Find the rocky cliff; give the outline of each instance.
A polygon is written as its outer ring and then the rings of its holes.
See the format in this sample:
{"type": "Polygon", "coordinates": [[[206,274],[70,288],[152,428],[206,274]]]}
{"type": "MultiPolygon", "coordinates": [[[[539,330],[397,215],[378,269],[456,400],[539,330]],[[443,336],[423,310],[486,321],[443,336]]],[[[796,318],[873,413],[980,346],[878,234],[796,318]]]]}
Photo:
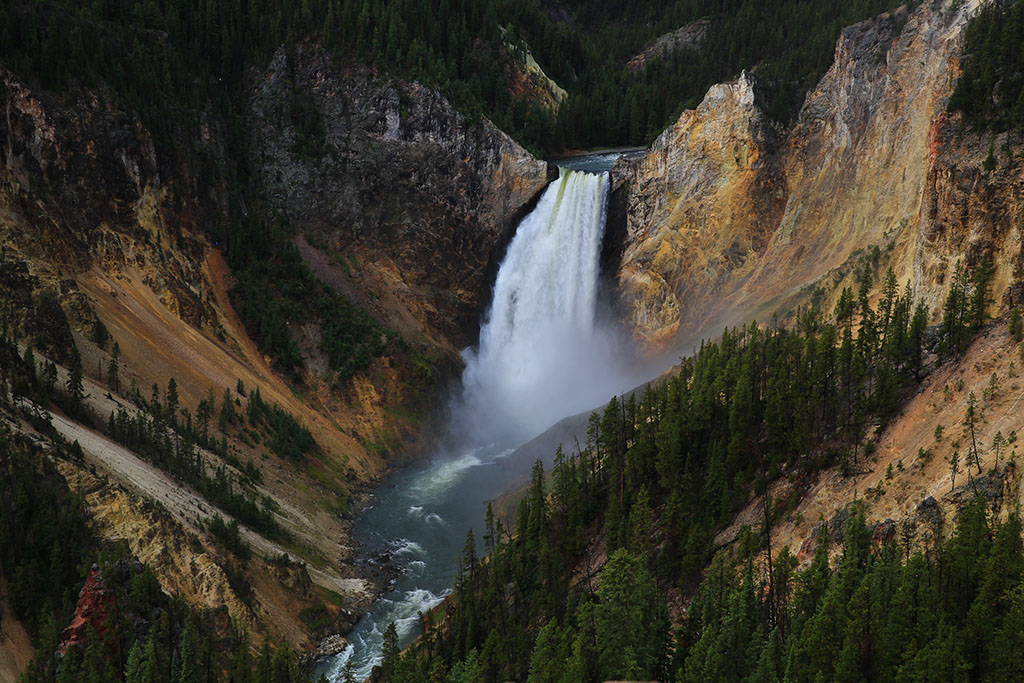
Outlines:
{"type": "MultiPolygon", "coordinates": [[[[733,82],[712,87],[698,109],[686,112],[658,138],[644,157],[617,165],[612,209],[624,222],[622,259],[617,271],[619,312],[637,341],[650,351],[688,349],[696,338],[715,336],[722,326],[792,312],[797,306],[816,305],[830,315],[837,296],[869,262],[878,273],[891,265],[900,283],[911,286],[937,322],[958,261],[975,267],[988,255],[996,266],[988,315],[998,319],[976,338],[964,357],[944,362],[931,357],[932,372],[893,421],[872,428],[866,438],[878,448],[856,472],[833,468],[807,480],[780,478],[771,489],[771,499],[792,501],[792,508],[772,531],[772,547],[796,549],[800,562],[809,562],[823,526],[829,527],[832,543],[841,542],[843,523],[854,505],[864,509],[879,542],[894,539],[909,551],[935,552],[937,542],[948,535],[961,508],[980,494],[997,517],[1005,518],[1022,500],[1017,435],[1024,427],[1021,417],[1020,346],[1010,336],[1004,315],[1024,298],[1024,140],[1017,131],[994,136],[968,128],[958,114],[947,113],[947,103],[959,75],[964,28],[983,2],[925,1],[911,11],[905,7],[843,30],[832,66],[807,97],[794,123],[786,129],[768,120],[760,104],[758,79],[746,73],[733,82]],[[964,437],[961,428],[967,406],[978,396],[984,417],[978,439],[982,470],[953,481],[950,462],[964,437]]],[[[735,542],[744,525],[758,525],[765,499],[757,497],[715,541],[721,547],[735,542]]]]}
{"type": "Polygon", "coordinates": [[[650,345],[666,344],[693,320],[698,325],[707,318],[724,283],[751,271],[785,208],[786,188],[773,153],[778,144],[775,129],[757,107],[754,80],[745,73],[734,83],[713,86],[697,110],[685,112],[678,121],[655,141],[647,155],[615,171],[617,183],[626,183],[616,191],[615,204],[625,201],[626,244],[618,274],[620,299],[629,309],[630,320],[637,336],[650,345]]]}
{"type": "MultiPolygon", "coordinates": [[[[645,158],[617,169],[618,199],[627,218],[627,233],[619,275],[621,312],[637,339],[652,349],[671,347],[685,339],[714,333],[719,326],[788,310],[813,298],[827,308],[837,288],[848,282],[858,259],[876,246],[902,282],[911,284],[935,314],[957,260],[965,256],[970,263],[991,252],[997,267],[995,297],[1000,303],[1016,279],[1021,257],[1021,165],[1013,156],[1002,154],[998,168],[987,172],[982,165],[988,139],[964,132],[958,117],[946,115],[945,107],[958,73],[962,32],[979,3],[926,1],[912,11],[903,8],[843,30],[832,66],[808,96],[794,124],[785,131],[768,121],[759,105],[756,80],[745,74],[735,82],[713,87],[697,110],[687,112],[658,138],[645,158]]],[[[996,148],[1020,141],[997,138],[996,148]]]]}
{"type": "Polygon", "coordinates": [[[635,75],[640,72],[651,62],[665,58],[682,49],[698,50],[706,37],[710,21],[706,18],[702,18],[660,36],[640,52],[629,59],[625,67],[635,75]]]}
{"type": "MultiPolygon", "coordinates": [[[[197,327],[213,321],[213,311],[204,301],[204,280],[198,267],[204,250],[198,220],[215,212],[214,193],[191,176],[188,168],[172,166],[167,155],[158,155],[152,137],[135,116],[106,105],[107,92],[83,93],[68,100],[32,88],[0,65],[0,145],[4,161],[0,177],[0,235],[4,266],[12,278],[30,278],[17,287],[21,296],[4,297],[13,323],[36,324],[25,313],[31,291],[40,287],[51,287],[78,326],[85,331],[95,320],[74,279],[95,268],[112,274],[134,269],[177,316],[197,327]]],[[[197,150],[209,151],[210,139],[195,142],[197,150]]]]}
{"type": "Polygon", "coordinates": [[[440,95],[417,83],[396,81],[360,66],[336,63],[318,46],[303,45],[291,50],[280,49],[267,67],[254,76],[249,105],[250,126],[261,133],[252,140],[252,163],[264,188],[270,211],[286,216],[288,222],[358,270],[358,276],[383,303],[378,304],[388,322],[409,332],[408,322],[415,321],[412,332],[454,351],[474,342],[482,295],[487,289],[489,272],[525,207],[549,181],[555,169],[538,160],[486,120],[473,122],[454,110],[440,95]],[[310,152],[303,145],[316,139],[310,152]]]}

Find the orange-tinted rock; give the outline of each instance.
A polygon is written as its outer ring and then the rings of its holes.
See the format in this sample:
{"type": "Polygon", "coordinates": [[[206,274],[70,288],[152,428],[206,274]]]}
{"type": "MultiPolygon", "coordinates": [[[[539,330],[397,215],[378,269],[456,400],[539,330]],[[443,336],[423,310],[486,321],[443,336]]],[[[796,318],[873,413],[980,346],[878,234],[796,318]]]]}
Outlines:
{"type": "Polygon", "coordinates": [[[87,632],[91,627],[102,640],[107,628],[107,616],[112,614],[115,607],[113,594],[105,589],[102,576],[98,568],[93,568],[89,573],[80,592],[75,612],[71,622],[62,633],[60,648],[62,654],[72,647],[84,647],[87,632]]]}
{"type": "Polygon", "coordinates": [[[686,113],[656,141],[644,159],[617,169],[628,228],[618,274],[620,313],[638,340],[650,348],[675,347],[696,337],[714,335],[721,326],[787,312],[817,296],[822,309],[829,312],[837,290],[851,282],[868,250],[878,246],[885,266],[891,265],[901,283],[909,283],[937,316],[957,259],[976,263],[982,253],[991,253],[997,266],[993,295],[1001,304],[1024,263],[1022,248],[1024,164],[1001,151],[1007,141],[1020,152],[1021,138],[1013,132],[996,137],[997,168],[987,172],[982,165],[989,143],[989,136],[962,132],[960,118],[946,114],[946,103],[958,76],[962,34],[976,3],[923,3],[911,12],[904,8],[845,29],[837,43],[833,65],[808,95],[795,123],[783,131],[767,120],[758,103],[756,82],[745,74],[736,82],[713,86],[698,109],[686,113]]]}

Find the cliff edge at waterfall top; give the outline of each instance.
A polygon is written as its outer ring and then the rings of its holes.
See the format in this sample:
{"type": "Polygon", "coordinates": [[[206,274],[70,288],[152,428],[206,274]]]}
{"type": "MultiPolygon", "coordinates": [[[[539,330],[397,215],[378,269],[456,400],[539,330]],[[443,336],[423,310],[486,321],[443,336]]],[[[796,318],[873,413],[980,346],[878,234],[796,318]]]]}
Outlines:
{"type": "Polygon", "coordinates": [[[508,0],[264,0],[260,3],[19,0],[0,4],[0,682],[372,681],[376,683],[1024,679],[1024,544],[1021,523],[1024,363],[1024,0],[765,0],[515,3],[508,0]]]}

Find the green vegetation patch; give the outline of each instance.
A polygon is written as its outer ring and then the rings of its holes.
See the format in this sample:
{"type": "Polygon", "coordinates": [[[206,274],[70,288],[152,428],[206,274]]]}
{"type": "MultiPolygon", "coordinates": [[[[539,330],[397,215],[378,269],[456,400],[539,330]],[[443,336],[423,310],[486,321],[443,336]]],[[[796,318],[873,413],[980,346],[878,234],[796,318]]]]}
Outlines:
{"type": "Polygon", "coordinates": [[[319,447],[308,428],[301,424],[289,413],[275,404],[270,404],[263,401],[258,387],[251,392],[248,403],[247,412],[250,422],[255,425],[263,425],[270,433],[269,446],[273,452],[289,460],[301,461],[308,455],[318,453],[319,447]]]}
{"type": "Polygon", "coordinates": [[[303,360],[290,330],[291,326],[317,322],[321,331],[320,351],[327,356],[329,367],[336,372],[338,384],[346,382],[356,373],[368,368],[373,360],[406,347],[397,334],[384,328],[365,311],[320,282],[303,262],[296,248],[279,231],[265,241],[229,250],[236,282],[230,291],[233,305],[264,352],[271,356],[278,368],[291,376],[294,381],[301,381],[303,360]],[[275,242],[284,243],[280,250],[270,247],[275,242]]]}
{"type": "MultiPolygon", "coordinates": [[[[612,402],[590,418],[585,442],[570,454],[557,449],[550,478],[538,460],[515,514],[514,535],[488,510],[483,545],[488,557],[481,562],[471,531],[459,560],[454,594],[445,609],[442,623],[403,655],[386,646],[384,668],[395,682],[429,681],[438,669],[472,672],[469,680],[888,680],[944,678],[947,663],[986,678],[1004,662],[1019,666],[1020,656],[976,648],[967,628],[971,612],[995,603],[977,600],[992,536],[983,511],[960,528],[966,533],[923,569],[921,556],[901,568],[907,554],[892,543],[877,552],[857,507],[850,512],[844,559],[832,570],[824,543],[814,566],[798,577],[788,553],[767,564],[764,551],[775,527],[822,468],[836,467],[840,473],[871,466],[874,446],[868,429],[887,423],[913,393],[925,374],[927,310],[888,270],[875,297],[872,259],[862,265],[857,289],[844,289],[833,312],[798,311],[792,324],[747,325],[727,331],[681,363],[678,375],[612,402]],[[714,559],[716,537],[757,494],[766,496],[753,527],[741,531],[732,555],[714,559]],[[695,598],[678,632],[670,631],[664,594],[670,591],[695,598]],[[602,539],[609,559],[599,577],[579,573],[592,565],[595,539],[602,539]],[[907,608],[871,608],[898,597],[904,570],[907,608]],[[775,500],[771,484],[784,476],[797,490],[775,500]],[[911,597],[925,586],[936,595],[915,603],[911,597]],[[954,652],[951,642],[971,643],[954,652]]],[[[989,587],[1005,601],[1019,585],[1024,571],[1019,524],[1012,523],[1011,572],[989,587]]],[[[965,304],[955,321],[935,345],[955,346],[985,311],[965,304]]],[[[984,303],[984,267],[962,274],[966,289],[984,303]]],[[[978,613],[973,624],[984,625],[993,613],[978,613]]],[[[974,296],[956,294],[956,308],[974,296]]]]}
{"type": "Polygon", "coordinates": [[[951,111],[961,111],[969,123],[982,129],[1000,132],[1016,127],[1024,134],[1024,2],[992,2],[985,4],[971,20],[964,34],[964,68],[948,106],[951,111]]]}

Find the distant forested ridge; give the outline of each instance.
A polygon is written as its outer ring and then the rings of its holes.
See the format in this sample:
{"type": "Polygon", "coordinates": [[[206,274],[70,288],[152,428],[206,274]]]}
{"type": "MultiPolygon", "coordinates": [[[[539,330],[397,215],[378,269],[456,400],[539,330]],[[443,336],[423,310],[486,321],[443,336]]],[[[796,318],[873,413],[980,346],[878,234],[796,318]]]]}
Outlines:
{"type": "Polygon", "coordinates": [[[0,58],[14,71],[53,91],[106,84],[168,144],[198,137],[199,113],[211,105],[224,111],[229,126],[239,135],[239,93],[248,67],[265,62],[280,45],[313,37],[345,57],[373,63],[400,76],[417,79],[444,91],[465,114],[486,116],[536,151],[647,143],[685,107],[695,106],[711,84],[735,77],[744,68],[756,71],[768,85],[771,112],[783,121],[799,106],[803,93],[829,66],[840,29],[898,5],[894,0],[825,1],[677,0],[669,3],[572,0],[554,7],[540,2],[441,0],[329,0],[226,2],[207,0],[95,0],[83,2],[25,0],[0,6],[0,58]],[[570,93],[568,99],[556,112],[511,92],[509,70],[529,49],[550,76],[570,93]],[[695,53],[686,48],[655,61],[635,75],[625,63],[656,37],[697,20],[707,20],[706,36],[695,53]]]}

